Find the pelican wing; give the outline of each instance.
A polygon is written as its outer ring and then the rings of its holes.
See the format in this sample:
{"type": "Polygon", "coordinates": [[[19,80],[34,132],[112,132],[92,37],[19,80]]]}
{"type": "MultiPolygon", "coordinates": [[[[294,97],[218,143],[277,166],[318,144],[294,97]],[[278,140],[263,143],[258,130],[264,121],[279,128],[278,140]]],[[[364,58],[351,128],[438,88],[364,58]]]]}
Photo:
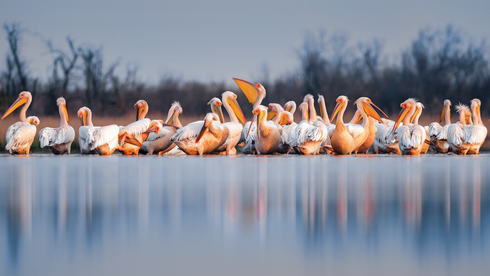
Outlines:
{"type": "Polygon", "coordinates": [[[346,124],[346,129],[352,136],[355,139],[360,135],[364,133],[365,131],[365,130],[362,125],[354,124],[346,124]]]}
{"type": "Polygon", "coordinates": [[[51,128],[47,127],[42,129],[39,134],[40,143],[42,148],[46,146],[50,146],[68,143],[73,141],[75,137],[75,131],[71,126],[67,125],[63,125],[58,128],[51,128]]]}
{"type": "Polygon", "coordinates": [[[157,133],[151,132],[146,140],[147,141],[153,141],[158,139],[164,137],[170,133],[172,133],[172,132],[169,127],[165,127],[161,128],[160,132],[157,133]]]}
{"type": "Polygon", "coordinates": [[[482,126],[480,126],[468,125],[465,130],[465,134],[467,138],[466,142],[467,142],[474,145],[479,145],[484,142],[487,133],[486,132],[486,128],[482,126]]]}
{"type": "Polygon", "coordinates": [[[242,124],[238,123],[228,122],[228,123],[221,124],[227,128],[228,128],[229,134],[227,140],[234,139],[238,136],[242,136],[241,135],[243,128],[242,124]]]}
{"type": "Polygon", "coordinates": [[[428,132],[429,137],[431,137],[435,136],[437,139],[437,137],[441,132],[443,127],[438,123],[436,122],[434,122],[430,124],[428,128],[429,134],[428,132]]]}
{"type": "Polygon", "coordinates": [[[8,128],[6,137],[7,141],[6,150],[14,150],[27,144],[31,142],[34,138],[36,134],[36,126],[30,124],[26,122],[19,122],[12,125],[8,128]]]}
{"type": "Polygon", "coordinates": [[[117,140],[119,131],[119,127],[116,125],[110,125],[108,126],[100,127],[96,127],[89,129],[88,137],[90,137],[88,141],[89,146],[91,151],[95,149],[108,143],[110,148],[114,148],[117,144],[117,140]]]}
{"type": "Polygon", "coordinates": [[[181,141],[189,139],[195,139],[198,135],[203,126],[204,122],[205,121],[197,121],[192,123],[191,123],[177,130],[175,134],[171,137],[171,141],[181,141]]]}
{"type": "Polygon", "coordinates": [[[454,145],[462,145],[463,143],[466,139],[464,128],[464,126],[458,122],[459,123],[449,125],[447,134],[447,138],[448,142],[454,145]]]}
{"type": "Polygon", "coordinates": [[[147,118],[145,118],[140,120],[139,120],[130,124],[123,128],[136,135],[138,135],[143,133],[148,130],[151,120],[147,118]]]}
{"type": "Polygon", "coordinates": [[[418,125],[414,125],[410,127],[411,135],[411,140],[410,142],[412,147],[417,147],[422,144],[425,140],[426,136],[426,131],[423,126],[418,125]]]}

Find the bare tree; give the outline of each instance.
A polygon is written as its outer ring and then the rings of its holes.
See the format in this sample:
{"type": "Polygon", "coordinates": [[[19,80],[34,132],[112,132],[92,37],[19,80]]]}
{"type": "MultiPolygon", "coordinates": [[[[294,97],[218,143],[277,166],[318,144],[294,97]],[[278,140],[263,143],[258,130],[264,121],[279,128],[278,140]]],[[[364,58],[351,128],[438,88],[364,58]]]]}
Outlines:
{"type": "MultiPolygon", "coordinates": [[[[20,90],[28,90],[28,78],[25,63],[20,56],[19,42],[20,42],[22,32],[18,24],[13,23],[10,25],[4,23],[4,28],[7,33],[7,40],[9,44],[10,52],[9,56],[7,58],[7,64],[8,72],[12,73],[15,70],[18,83],[20,90]]],[[[14,95],[17,91],[10,90],[7,92],[9,96],[14,95]]],[[[12,82],[13,78],[13,74],[10,74],[10,81],[12,82]]],[[[13,85],[14,86],[9,88],[13,89],[18,88],[13,85]]]]}

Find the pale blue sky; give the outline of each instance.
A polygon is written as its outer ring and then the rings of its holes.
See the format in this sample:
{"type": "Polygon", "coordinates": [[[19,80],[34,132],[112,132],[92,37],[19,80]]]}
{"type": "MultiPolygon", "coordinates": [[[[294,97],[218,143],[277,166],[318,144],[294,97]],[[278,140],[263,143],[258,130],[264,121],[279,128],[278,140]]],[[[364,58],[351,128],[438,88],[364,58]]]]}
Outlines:
{"type": "MultiPolygon", "coordinates": [[[[352,42],[363,42],[377,38],[381,40],[387,53],[395,54],[406,48],[417,35],[419,30],[426,27],[439,28],[452,24],[475,39],[490,39],[489,0],[467,0],[463,1],[433,0],[389,1],[385,0],[357,1],[299,1],[275,0],[249,1],[214,0],[210,1],[114,0],[88,0],[80,1],[58,0],[1,0],[0,16],[2,23],[19,22],[22,27],[30,32],[25,34],[21,50],[34,76],[46,77],[52,57],[47,54],[47,48],[40,38],[32,34],[37,33],[50,40],[58,47],[66,49],[65,37],[71,36],[77,44],[102,46],[106,64],[119,61],[123,70],[127,63],[138,66],[140,79],[154,83],[163,75],[170,73],[188,79],[196,79],[206,81],[231,81],[231,77],[239,77],[252,80],[260,74],[259,70],[263,64],[267,65],[273,77],[297,68],[299,63],[295,50],[301,47],[305,34],[322,29],[328,33],[345,32],[352,42]]],[[[9,49],[2,29],[0,43],[0,68],[5,68],[4,58],[9,49]]]]}

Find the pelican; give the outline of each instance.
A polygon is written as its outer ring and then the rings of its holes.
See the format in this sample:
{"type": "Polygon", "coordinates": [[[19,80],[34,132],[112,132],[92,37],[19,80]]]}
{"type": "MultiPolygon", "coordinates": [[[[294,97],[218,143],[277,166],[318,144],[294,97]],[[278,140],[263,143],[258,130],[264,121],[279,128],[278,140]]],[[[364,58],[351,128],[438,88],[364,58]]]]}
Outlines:
{"type": "Polygon", "coordinates": [[[314,106],[314,99],[312,95],[309,94],[305,96],[305,100],[308,104],[307,109],[308,107],[309,112],[308,116],[309,120],[304,120],[298,124],[299,125],[295,128],[295,132],[290,140],[290,146],[296,149],[297,153],[307,155],[314,155],[318,154],[320,148],[323,142],[327,139],[328,135],[328,131],[323,121],[318,121],[316,112],[314,106]]]}
{"type": "Polygon", "coordinates": [[[222,141],[224,127],[221,125],[219,116],[215,113],[209,113],[205,116],[204,121],[197,121],[177,130],[177,132],[172,136],[171,141],[174,143],[188,155],[201,155],[212,152],[214,150],[219,146],[222,141]]]}
{"type": "Polygon", "coordinates": [[[370,133],[369,129],[372,121],[368,118],[371,117],[381,122],[381,119],[377,112],[374,110],[372,106],[376,107],[379,110],[386,116],[368,97],[360,97],[355,103],[357,105],[357,109],[363,118],[363,125],[351,124],[345,125],[343,121],[343,116],[349,99],[345,96],[341,96],[336,99],[337,104],[332,115],[332,121],[338,113],[339,117],[338,117],[335,129],[330,137],[331,141],[331,145],[336,154],[340,154],[345,155],[353,152],[365,143],[370,133]]]}
{"type": "MultiPolygon", "coordinates": [[[[419,102],[417,102],[416,105],[416,110],[414,115],[412,116],[411,123],[417,125],[419,124],[418,121],[422,113],[422,109],[424,108],[423,104],[419,102]]],[[[426,134],[423,146],[422,147],[421,154],[426,154],[430,145],[432,144],[430,141],[429,136],[429,127],[427,126],[423,126],[424,129],[426,134]]]]}
{"type": "MultiPolygon", "coordinates": [[[[126,127],[120,125],[119,130],[127,129],[130,133],[134,134],[134,137],[128,137],[132,139],[138,140],[139,143],[131,143],[133,142],[126,143],[122,143],[119,147],[118,145],[118,150],[122,152],[123,155],[137,155],[141,147],[139,146],[142,142],[146,140],[147,136],[143,137],[142,135],[149,127],[151,120],[147,118],[145,118],[149,110],[149,104],[144,100],[139,100],[135,103],[134,107],[136,110],[136,121],[126,126],[126,127]],[[130,129],[126,128],[130,127],[130,129]]],[[[118,134],[121,136],[124,134],[120,133],[118,134]]]]}
{"type": "Polygon", "coordinates": [[[260,105],[253,110],[254,118],[258,121],[256,122],[257,126],[256,130],[257,136],[255,143],[255,147],[258,154],[272,154],[276,152],[281,142],[281,137],[282,127],[270,121],[266,121],[267,115],[267,107],[260,105]]]}
{"type": "Polygon", "coordinates": [[[297,107],[295,102],[293,101],[290,101],[286,102],[286,103],[283,108],[284,110],[289,112],[290,113],[294,116],[294,114],[296,110],[297,107]]]}
{"type": "Polygon", "coordinates": [[[149,106],[147,102],[144,100],[138,100],[134,106],[134,107],[137,111],[136,116],[136,121],[143,119],[144,119],[147,114],[149,110],[149,106]]]}
{"type": "Polygon", "coordinates": [[[280,119],[278,123],[283,128],[281,136],[281,142],[277,150],[277,153],[286,154],[288,154],[291,148],[289,144],[289,129],[292,125],[294,122],[294,118],[293,116],[290,112],[286,111],[282,111],[280,115],[280,119]]]}
{"type": "Polygon", "coordinates": [[[7,144],[5,148],[11,155],[18,154],[24,154],[28,157],[30,150],[30,148],[34,140],[37,130],[36,126],[38,125],[40,121],[37,117],[33,116],[26,118],[26,112],[32,101],[32,97],[31,92],[25,91],[20,93],[17,99],[9,108],[2,117],[2,120],[15,110],[15,109],[24,104],[24,105],[20,112],[20,121],[11,125],[7,130],[6,136],[6,140],[7,144]]]}
{"type": "Polygon", "coordinates": [[[276,103],[270,103],[269,105],[269,109],[267,119],[267,121],[271,120],[275,123],[277,123],[279,122],[281,113],[284,111],[284,108],[280,105],[276,103]]]}
{"type": "Polygon", "coordinates": [[[71,145],[75,137],[75,132],[73,128],[69,124],[69,119],[66,107],[66,103],[65,98],[61,97],[57,99],[57,103],[59,110],[61,120],[60,127],[56,128],[51,128],[47,127],[42,129],[39,133],[39,137],[40,143],[41,148],[48,146],[51,152],[56,155],[61,155],[65,153],[70,154],[71,149],[71,145]]]}
{"type": "Polygon", "coordinates": [[[389,120],[382,118],[382,122],[375,122],[375,126],[377,130],[375,138],[371,148],[374,153],[379,154],[379,153],[388,154],[394,153],[400,155],[402,155],[398,145],[398,141],[395,135],[391,133],[391,129],[394,127],[395,121],[389,120]]]}
{"type": "Polygon", "coordinates": [[[237,95],[229,91],[227,91],[222,94],[222,102],[230,118],[230,122],[222,123],[222,126],[225,127],[222,138],[225,142],[221,144],[213,151],[220,152],[225,151],[228,156],[232,148],[234,153],[236,153],[235,147],[238,143],[240,139],[241,133],[243,129],[243,125],[246,121],[242,111],[237,101],[237,95]]]}
{"type": "Polygon", "coordinates": [[[77,114],[81,121],[81,125],[82,125],[79,129],[79,142],[81,154],[98,154],[102,156],[107,156],[112,154],[118,147],[118,140],[119,128],[116,124],[112,125],[99,127],[94,127],[92,121],[92,113],[90,109],[86,107],[81,107],[77,114]]]}
{"type": "Polygon", "coordinates": [[[392,129],[392,133],[396,133],[398,140],[400,150],[403,155],[419,155],[422,149],[425,142],[426,135],[426,131],[422,126],[414,124],[410,124],[410,118],[414,115],[416,108],[416,101],[411,98],[401,104],[402,109],[392,129]],[[403,126],[398,127],[398,126],[403,120],[403,126]]]}
{"type": "Polygon", "coordinates": [[[484,142],[487,135],[487,129],[482,123],[480,110],[481,102],[479,99],[473,99],[471,102],[471,110],[473,117],[473,125],[468,126],[467,130],[467,134],[468,138],[467,140],[470,145],[467,154],[478,154],[481,146],[484,142]]]}
{"type": "Polygon", "coordinates": [[[119,127],[119,131],[118,135],[120,143],[118,150],[124,155],[139,155],[139,149],[143,147],[142,142],[146,140],[148,136],[152,131],[158,133],[163,127],[163,121],[159,120],[153,120],[151,121],[147,118],[132,123],[125,127],[119,127]],[[131,143],[131,147],[124,146],[131,143]],[[128,144],[123,142],[128,141],[128,144]]]}
{"type": "Polygon", "coordinates": [[[466,155],[469,149],[470,145],[468,141],[468,132],[467,130],[468,126],[467,122],[471,119],[471,111],[467,106],[463,104],[456,105],[456,109],[459,114],[459,119],[460,119],[457,123],[449,125],[447,135],[447,141],[452,152],[459,155],[466,155]]]}
{"type": "Polygon", "coordinates": [[[434,146],[436,151],[440,153],[447,153],[449,149],[449,145],[447,141],[447,132],[448,128],[451,123],[450,118],[450,108],[451,104],[450,100],[446,99],[443,105],[443,110],[440,119],[439,123],[434,122],[429,125],[429,136],[434,146]],[[444,121],[445,125],[443,126],[439,125],[444,121]]]}
{"type": "MultiPolygon", "coordinates": [[[[266,96],[266,89],[260,83],[254,84],[244,80],[236,78],[232,78],[234,80],[245,95],[249,101],[249,102],[253,104],[253,109],[254,109],[261,104],[263,100],[266,96]]],[[[254,133],[256,132],[256,126],[254,121],[246,123],[242,131],[240,141],[241,142],[245,141],[247,136],[250,131],[254,133]]]]}
{"type": "Polygon", "coordinates": [[[176,126],[177,127],[166,126],[161,128],[160,132],[150,133],[147,139],[143,143],[143,147],[150,155],[157,152],[160,156],[173,149],[176,145],[170,141],[170,139],[182,125],[178,117],[183,111],[183,110],[179,102],[174,102],[169,110],[166,123],[167,124],[176,126]]]}
{"type": "Polygon", "coordinates": [[[321,147],[320,152],[328,153],[329,154],[334,153],[333,148],[332,150],[330,136],[332,135],[335,128],[335,125],[331,123],[330,119],[329,119],[328,115],[324,98],[322,95],[318,95],[318,103],[320,107],[320,115],[323,120],[323,121],[326,126],[328,133],[327,139],[323,142],[321,147]]]}

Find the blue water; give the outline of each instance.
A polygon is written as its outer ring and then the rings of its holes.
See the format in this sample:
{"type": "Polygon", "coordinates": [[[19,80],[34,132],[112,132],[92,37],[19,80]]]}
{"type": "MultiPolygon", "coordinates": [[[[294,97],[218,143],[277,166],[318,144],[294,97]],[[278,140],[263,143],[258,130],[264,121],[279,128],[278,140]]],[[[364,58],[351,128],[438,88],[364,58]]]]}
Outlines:
{"type": "Polygon", "coordinates": [[[437,155],[416,157],[382,156],[337,156],[217,157],[97,157],[34,155],[27,157],[0,155],[0,275],[326,275],[490,275],[490,155],[458,157],[437,155]]]}

